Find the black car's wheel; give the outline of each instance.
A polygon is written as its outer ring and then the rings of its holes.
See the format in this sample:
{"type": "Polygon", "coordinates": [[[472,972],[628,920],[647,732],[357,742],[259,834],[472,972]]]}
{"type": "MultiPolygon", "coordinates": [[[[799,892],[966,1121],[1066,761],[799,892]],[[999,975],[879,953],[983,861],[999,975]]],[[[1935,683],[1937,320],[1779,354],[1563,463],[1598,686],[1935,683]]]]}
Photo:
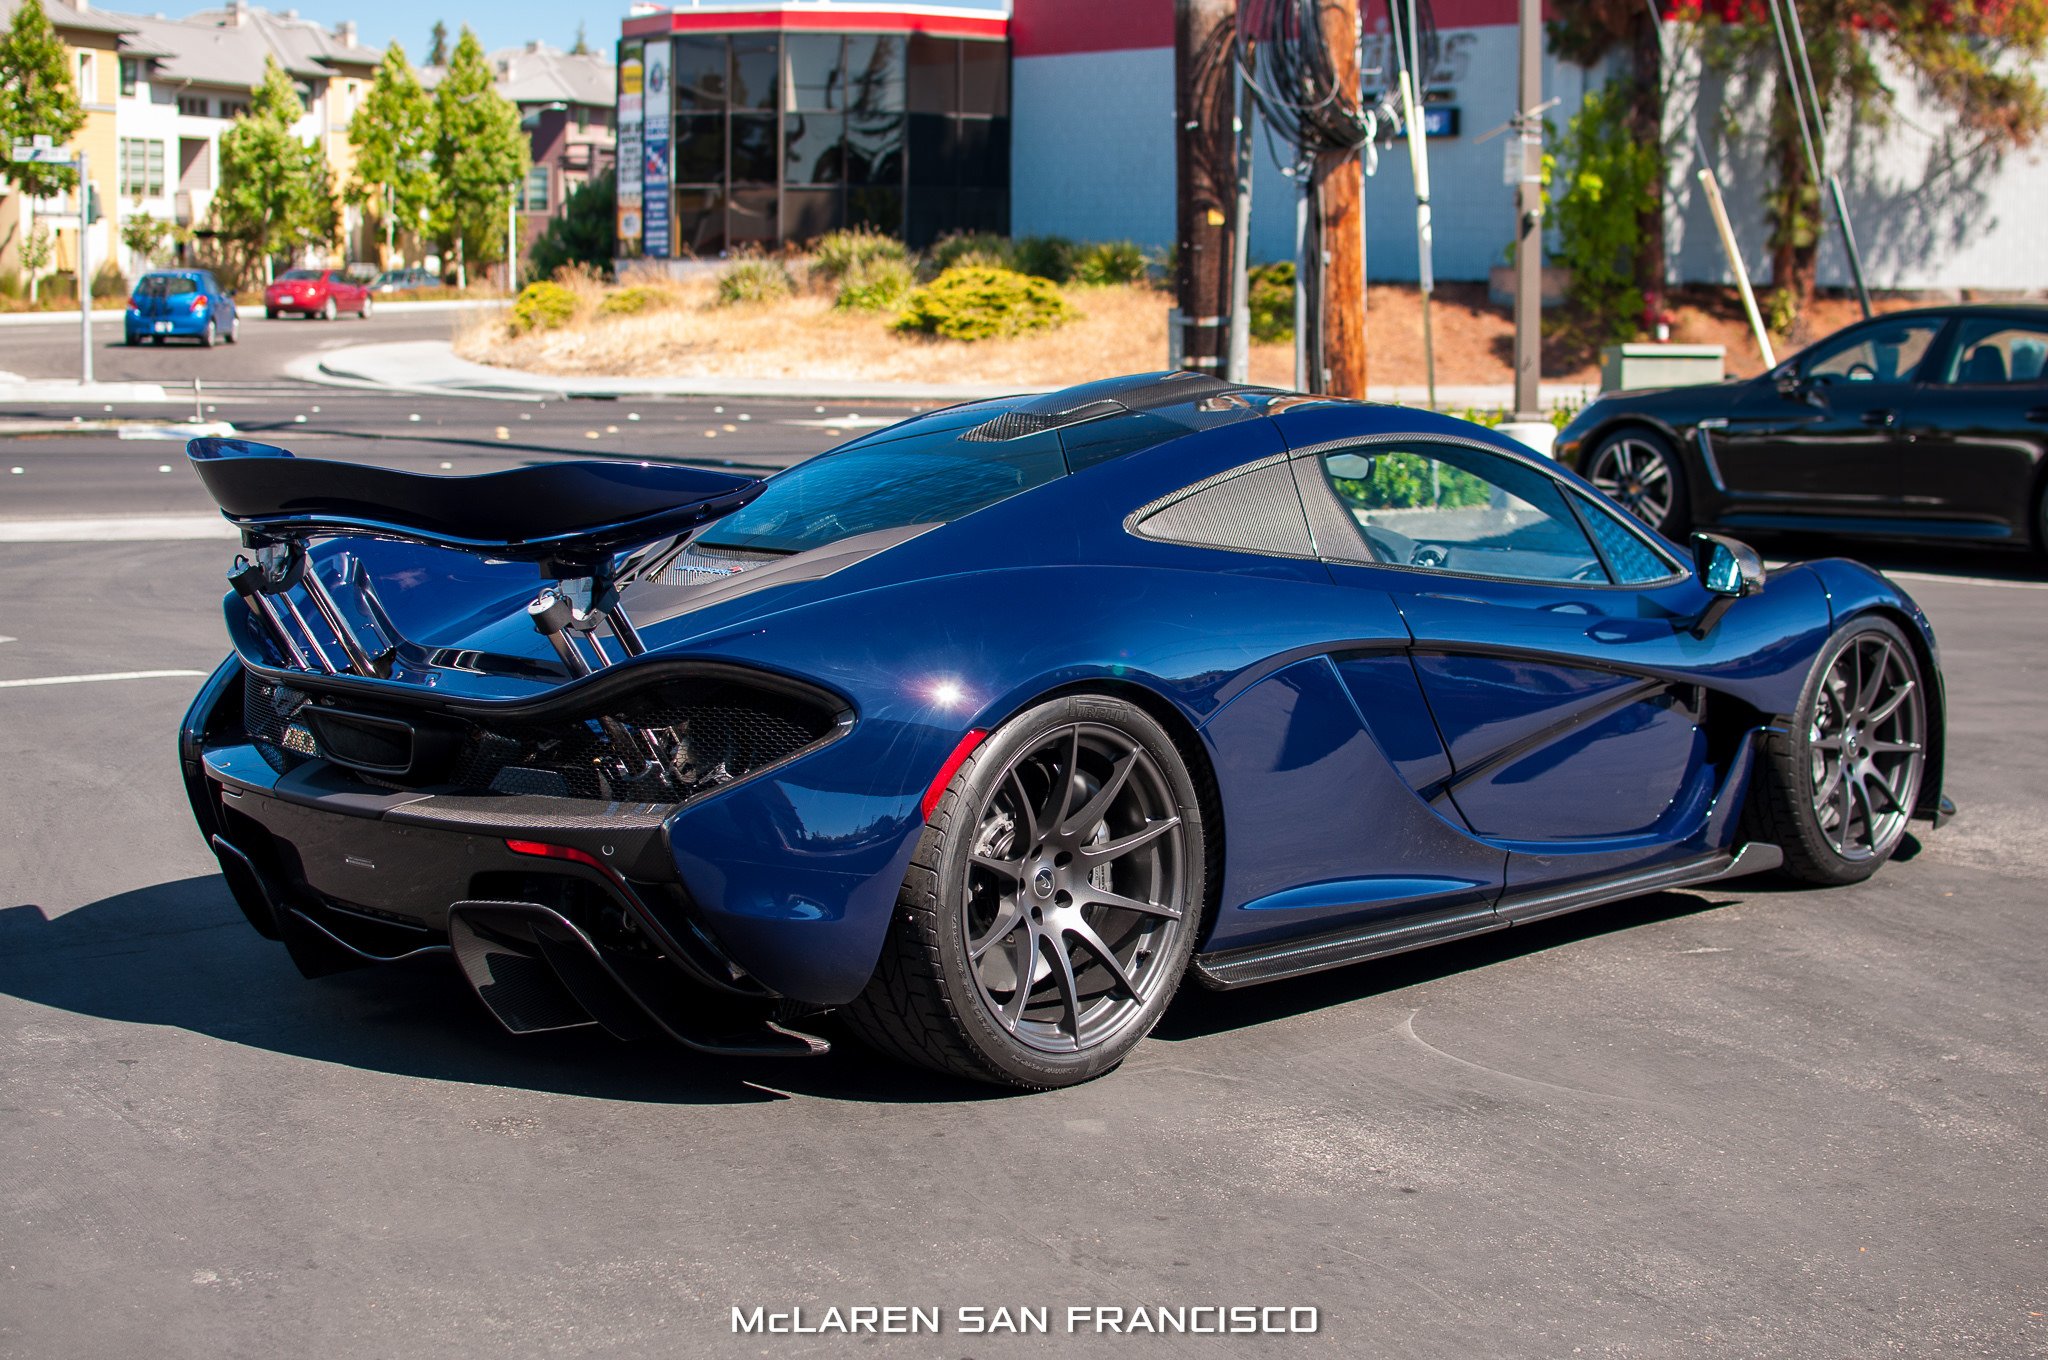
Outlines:
{"type": "Polygon", "coordinates": [[[1205,886],[1205,836],[1190,772],[1169,735],[1142,709],[1117,699],[1074,695],[1027,710],[991,735],[959,769],[919,841],[874,978],[846,1014],[858,1035],[884,1054],[967,1078],[1034,1089],[1078,1084],[1113,1068],[1153,1027],[1179,985],[1199,927],[1205,886]]]}
{"type": "Polygon", "coordinates": [[[1872,875],[1899,846],[1918,797],[1925,766],[1928,735],[1925,684],[1915,653],[1901,631],[1884,618],[1867,618],[1849,622],[1831,638],[1814,664],[1790,729],[1768,740],[1751,807],[1754,834],[1783,848],[1786,873],[1805,882],[1830,885],[1858,882],[1872,875]]]}
{"type": "Polygon", "coordinates": [[[1683,472],[1674,449],[1662,435],[1644,428],[1627,428],[1611,433],[1600,441],[1585,464],[1586,476],[1598,489],[1666,538],[1680,538],[1690,526],[1690,512],[1683,472]]]}

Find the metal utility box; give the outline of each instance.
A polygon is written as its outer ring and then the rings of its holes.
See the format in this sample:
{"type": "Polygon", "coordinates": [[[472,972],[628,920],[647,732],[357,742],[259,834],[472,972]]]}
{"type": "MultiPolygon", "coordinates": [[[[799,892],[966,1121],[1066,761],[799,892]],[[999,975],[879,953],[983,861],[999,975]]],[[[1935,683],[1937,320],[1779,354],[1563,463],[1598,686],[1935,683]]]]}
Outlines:
{"type": "Polygon", "coordinates": [[[1602,351],[1601,392],[1608,392],[1716,383],[1725,378],[1725,347],[1721,345],[1690,345],[1655,343],[1633,343],[1605,347],[1602,351]]]}

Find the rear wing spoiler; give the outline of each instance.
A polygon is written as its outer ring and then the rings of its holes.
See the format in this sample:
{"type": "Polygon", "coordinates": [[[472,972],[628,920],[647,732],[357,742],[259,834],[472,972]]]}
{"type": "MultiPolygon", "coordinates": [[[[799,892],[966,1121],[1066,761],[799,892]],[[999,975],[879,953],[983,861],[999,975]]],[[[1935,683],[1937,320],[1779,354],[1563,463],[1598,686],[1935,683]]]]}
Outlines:
{"type": "Polygon", "coordinates": [[[764,488],[759,479],[680,465],[585,459],[542,464],[471,476],[433,476],[346,462],[297,458],[286,449],[246,440],[208,437],[190,440],[187,460],[256,558],[238,557],[228,579],[286,656],[302,670],[386,676],[398,637],[352,558],[341,561],[338,584],[357,596],[361,607],[354,623],[307,556],[312,539],[353,536],[402,540],[504,560],[531,562],[558,584],[541,590],[528,611],[573,677],[593,670],[576,641],[581,636],[602,665],[610,661],[594,632],[602,620],[628,657],[645,650],[617,599],[621,585],[671,553],[699,529],[751,502],[764,488]],[[294,596],[301,593],[326,625],[324,636],[309,625],[294,596]],[[343,666],[328,653],[329,641],[341,651],[343,666]]]}

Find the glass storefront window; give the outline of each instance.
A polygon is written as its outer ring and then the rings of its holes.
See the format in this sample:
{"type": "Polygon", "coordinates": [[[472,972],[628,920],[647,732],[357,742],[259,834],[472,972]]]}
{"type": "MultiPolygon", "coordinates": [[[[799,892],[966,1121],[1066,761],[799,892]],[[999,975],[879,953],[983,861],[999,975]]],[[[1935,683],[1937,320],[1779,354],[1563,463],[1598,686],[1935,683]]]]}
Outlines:
{"type": "Polygon", "coordinates": [[[950,113],[958,108],[958,91],[959,41],[931,38],[920,35],[912,37],[909,44],[907,102],[911,113],[950,113]]]}
{"type": "Polygon", "coordinates": [[[784,182],[789,186],[835,184],[846,179],[845,134],[846,118],[837,114],[795,113],[784,116],[784,182]]]}
{"type": "Polygon", "coordinates": [[[846,134],[846,178],[852,183],[864,185],[897,186],[902,182],[904,162],[905,119],[899,115],[854,115],[848,119],[846,134]]]}
{"type": "Polygon", "coordinates": [[[723,110],[727,80],[727,41],[722,37],[712,38],[680,38],[675,40],[671,76],[678,112],[723,110]]]}
{"type": "Polygon", "coordinates": [[[799,188],[792,186],[785,192],[783,232],[785,240],[796,241],[810,240],[839,228],[843,223],[841,191],[836,188],[799,188]]]}
{"type": "Polygon", "coordinates": [[[775,115],[736,114],[730,118],[730,182],[734,184],[774,184],[778,181],[777,150],[777,127],[779,120],[775,115]]]}
{"type": "Polygon", "coordinates": [[[779,41],[775,36],[735,36],[731,43],[731,107],[734,111],[749,110],[772,112],[778,110],[778,90],[779,41]]]}
{"type": "Polygon", "coordinates": [[[679,255],[708,256],[724,251],[726,245],[724,192],[718,186],[692,186],[678,189],[674,197],[673,232],[679,255]]]}
{"type": "Polygon", "coordinates": [[[722,181],[725,177],[725,117],[721,114],[691,114],[677,119],[674,129],[674,179],[679,182],[704,183],[722,181]]]}
{"type": "Polygon", "coordinates": [[[790,34],[784,41],[782,88],[782,107],[787,112],[822,112],[843,109],[843,41],[838,35],[790,34]]]}
{"type": "Polygon", "coordinates": [[[727,226],[730,243],[735,245],[745,243],[771,243],[778,240],[777,191],[772,188],[743,188],[735,188],[731,195],[727,226]]]}
{"type": "Polygon", "coordinates": [[[847,85],[846,107],[851,111],[863,114],[897,113],[905,108],[904,42],[900,37],[881,35],[849,35],[846,40],[844,66],[847,85]]]}
{"type": "Polygon", "coordinates": [[[961,61],[960,98],[959,108],[962,113],[989,116],[1007,116],[1009,100],[1008,82],[1009,66],[1007,47],[1003,44],[984,42],[964,42],[959,44],[961,61]]]}

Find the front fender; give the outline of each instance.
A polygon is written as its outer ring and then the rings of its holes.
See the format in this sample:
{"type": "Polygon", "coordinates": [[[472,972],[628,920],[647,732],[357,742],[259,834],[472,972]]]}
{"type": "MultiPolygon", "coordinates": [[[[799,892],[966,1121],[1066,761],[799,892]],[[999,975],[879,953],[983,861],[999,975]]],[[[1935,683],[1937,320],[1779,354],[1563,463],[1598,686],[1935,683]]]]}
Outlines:
{"type": "Polygon", "coordinates": [[[1946,687],[1936,635],[1925,612],[1903,588],[1873,568],[1850,559],[1830,558],[1807,563],[1827,592],[1832,624],[1836,629],[1858,617],[1874,614],[1886,617],[1901,628],[1913,646],[1925,681],[1929,731],[1926,768],[1915,814],[1932,817],[1940,813],[1945,766],[1946,724],[1946,687]]]}

